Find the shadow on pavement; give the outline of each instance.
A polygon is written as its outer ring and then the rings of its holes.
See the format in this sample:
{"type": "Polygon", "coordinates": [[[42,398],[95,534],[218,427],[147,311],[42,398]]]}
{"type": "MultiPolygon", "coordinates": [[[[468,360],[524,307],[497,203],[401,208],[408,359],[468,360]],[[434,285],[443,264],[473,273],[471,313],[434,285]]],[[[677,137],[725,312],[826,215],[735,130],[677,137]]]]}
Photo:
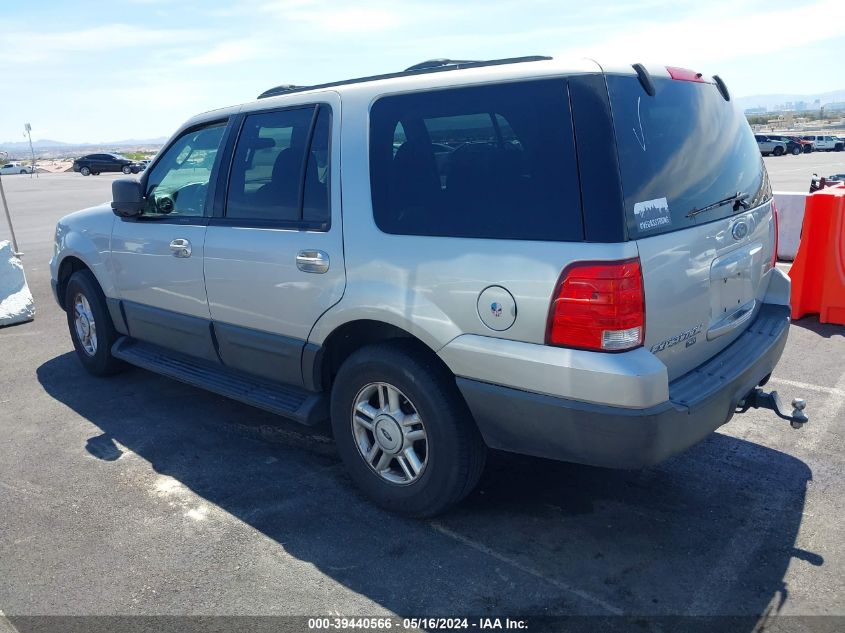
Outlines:
{"type": "Polygon", "coordinates": [[[819,314],[812,314],[803,316],[799,319],[792,321],[792,325],[806,329],[825,338],[831,338],[836,336],[845,337],[845,326],[836,324],[824,323],[819,322],[819,314]]]}
{"type": "Polygon", "coordinates": [[[189,489],[275,541],[290,555],[312,564],[327,576],[401,616],[424,615],[606,615],[615,611],[630,615],[757,615],[776,611],[790,599],[783,575],[793,557],[821,566],[821,556],[794,548],[811,471],[802,461],[765,447],[720,434],[657,467],[641,471],[615,471],[497,453],[493,454],[478,489],[459,508],[431,523],[400,519],[374,508],[358,495],[327,442],[304,439],[271,415],[136,369],[108,380],[87,376],[71,352],[49,360],[36,373],[46,391],[103,431],[78,449],[81,460],[89,453],[105,461],[120,458],[118,443],[147,460],[158,473],[169,475],[189,489]]]}

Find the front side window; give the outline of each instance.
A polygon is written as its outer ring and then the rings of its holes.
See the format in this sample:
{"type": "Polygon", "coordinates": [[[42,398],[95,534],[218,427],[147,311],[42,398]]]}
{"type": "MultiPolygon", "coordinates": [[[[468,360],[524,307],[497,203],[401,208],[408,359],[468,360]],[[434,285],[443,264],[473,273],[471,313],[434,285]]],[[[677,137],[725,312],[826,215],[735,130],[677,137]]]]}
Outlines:
{"type": "Polygon", "coordinates": [[[225,121],[200,129],[187,132],[176,140],[165,152],[148,177],[146,189],[146,205],[143,215],[150,217],[200,217],[205,216],[209,206],[207,200],[208,186],[226,126],[225,121]]]}
{"type": "Polygon", "coordinates": [[[246,117],[235,150],[229,183],[225,216],[229,219],[288,224],[305,221],[319,223],[328,222],[328,142],[330,126],[330,109],[326,106],[300,108],[251,114],[246,117]]]}
{"type": "Polygon", "coordinates": [[[510,239],[572,241],[583,239],[583,226],[573,130],[565,80],[538,80],[382,97],[371,108],[370,164],[374,218],[381,231],[397,234],[510,239]]]}

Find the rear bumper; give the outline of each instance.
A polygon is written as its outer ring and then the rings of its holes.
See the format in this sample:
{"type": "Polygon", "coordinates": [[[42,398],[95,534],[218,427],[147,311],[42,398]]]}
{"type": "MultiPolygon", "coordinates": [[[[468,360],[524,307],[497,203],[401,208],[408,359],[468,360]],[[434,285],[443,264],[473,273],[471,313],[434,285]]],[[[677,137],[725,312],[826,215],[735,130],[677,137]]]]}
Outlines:
{"type": "Polygon", "coordinates": [[[669,384],[669,401],[642,410],[592,404],[461,378],[457,382],[488,445],[497,449],[555,459],[616,468],[638,468],[654,464],[682,451],[700,441],[731,418],[738,402],[771,373],[779,360],[787,340],[789,321],[789,307],[765,303],[754,322],[734,343],[704,364],[669,384]]]}

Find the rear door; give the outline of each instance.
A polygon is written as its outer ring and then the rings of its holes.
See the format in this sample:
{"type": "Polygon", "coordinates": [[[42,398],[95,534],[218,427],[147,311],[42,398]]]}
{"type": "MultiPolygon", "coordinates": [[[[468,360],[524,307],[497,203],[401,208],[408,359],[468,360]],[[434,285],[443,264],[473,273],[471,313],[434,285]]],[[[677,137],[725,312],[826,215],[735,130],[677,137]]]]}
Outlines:
{"type": "Polygon", "coordinates": [[[654,77],[656,95],[648,96],[635,75],[607,75],[607,81],[614,122],[629,238],[636,240],[642,267],[646,299],[646,346],[667,365],[671,379],[686,373],[729,345],[754,319],[764,297],[773,260],[774,230],[769,182],[755,139],[741,111],[724,99],[713,83],[654,77]]]}
{"type": "Polygon", "coordinates": [[[208,228],[205,245],[204,271],[210,310],[221,359],[228,366],[289,384],[302,384],[301,355],[312,326],[323,312],[341,299],[345,285],[345,274],[339,188],[340,161],[339,142],[340,99],[336,93],[326,93],[317,101],[284,109],[245,113],[233,154],[231,169],[219,187],[227,190],[208,228]]]}

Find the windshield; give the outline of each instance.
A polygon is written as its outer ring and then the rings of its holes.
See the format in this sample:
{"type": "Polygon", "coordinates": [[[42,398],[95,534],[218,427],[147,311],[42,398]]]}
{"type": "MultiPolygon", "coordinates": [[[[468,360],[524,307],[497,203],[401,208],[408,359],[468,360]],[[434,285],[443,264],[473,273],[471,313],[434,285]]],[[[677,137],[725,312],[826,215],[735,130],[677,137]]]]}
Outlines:
{"type": "Polygon", "coordinates": [[[713,84],[655,78],[656,96],[648,96],[635,76],[608,75],[607,80],[615,127],[629,236],[633,239],[682,229],[728,216],[735,212],[735,205],[715,203],[740,195],[750,209],[771,198],[768,179],[757,144],[745,118],[732,102],[726,102],[713,84]]]}

